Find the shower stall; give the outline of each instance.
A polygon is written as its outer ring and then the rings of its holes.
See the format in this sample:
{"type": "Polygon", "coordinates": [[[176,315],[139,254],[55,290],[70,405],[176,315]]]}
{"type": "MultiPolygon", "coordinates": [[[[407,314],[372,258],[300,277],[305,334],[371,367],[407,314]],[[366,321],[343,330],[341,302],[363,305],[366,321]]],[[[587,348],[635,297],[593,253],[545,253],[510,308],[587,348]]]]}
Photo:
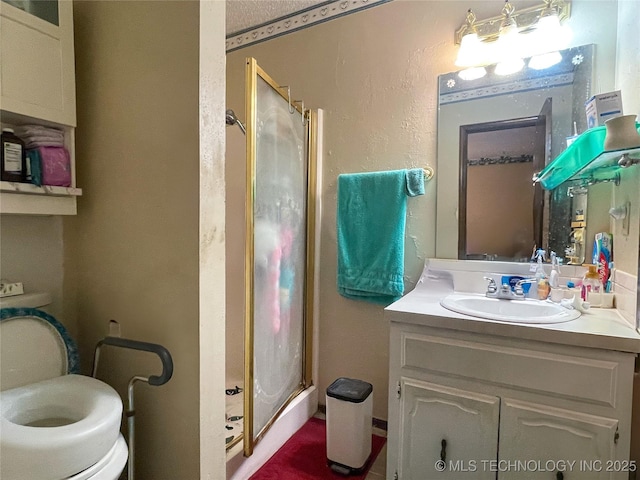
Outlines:
{"type": "MultiPolygon", "coordinates": [[[[241,383],[235,378],[227,382],[227,397],[242,397],[242,411],[240,415],[238,400],[227,416],[227,429],[235,433],[226,446],[231,450],[242,440],[243,457],[251,457],[260,442],[268,444],[260,453],[277,449],[317,408],[317,393],[312,380],[313,327],[317,189],[317,134],[318,112],[305,109],[304,102],[292,99],[290,88],[278,85],[252,58],[247,58],[245,74],[245,123],[241,122],[233,110],[227,110],[225,121],[230,126],[237,125],[243,134],[245,146],[244,205],[243,298],[235,297],[236,305],[241,299],[244,307],[242,338],[243,366],[241,383]],[[289,434],[279,423],[292,423],[296,425],[289,434]],[[270,429],[279,432],[275,441],[270,429]],[[241,421],[242,433],[237,430],[241,421]]],[[[227,324],[241,320],[228,317],[227,324]]],[[[241,464],[246,462],[235,457],[235,463],[241,464]]],[[[236,146],[240,144],[236,130],[236,146]]],[[[227,243],[235,240],[227,236],[227,243]]]]}

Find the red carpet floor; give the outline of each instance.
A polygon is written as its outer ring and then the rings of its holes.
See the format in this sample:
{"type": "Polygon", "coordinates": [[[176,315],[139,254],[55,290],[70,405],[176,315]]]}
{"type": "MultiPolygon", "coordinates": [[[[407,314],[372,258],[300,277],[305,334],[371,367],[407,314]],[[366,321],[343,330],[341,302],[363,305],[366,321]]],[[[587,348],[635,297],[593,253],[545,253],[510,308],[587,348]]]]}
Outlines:
{"type": "Polygon", "coordinates": [[[312,418],[304,425],[252,476],[249,480],[310,480],[321,479],[364,480],[368,470],[384,445],[386,439],[380,436],[372,435],[372,454],[366,471],[359,475],[353,475],[346,477],[333,472],[327,465],[326,452],[326,425],[324,420],[312,418]]]}

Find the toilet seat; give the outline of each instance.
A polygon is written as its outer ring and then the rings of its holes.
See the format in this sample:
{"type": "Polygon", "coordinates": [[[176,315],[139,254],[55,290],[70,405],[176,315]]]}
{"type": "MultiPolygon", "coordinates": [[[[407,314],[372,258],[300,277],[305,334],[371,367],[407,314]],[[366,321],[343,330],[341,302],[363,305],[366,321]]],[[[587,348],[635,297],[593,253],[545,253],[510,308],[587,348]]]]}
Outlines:
{"type": "Polygon", "coordinates": [[[127,445],[122,435],[120,434],[111,450],[97,463],[85,470],[73,476],[67,478],[66,480],[114,480],[118,479],[126,464],[128,457],[128,450],[127,445]]]}
{"type": "Polygon", "coordinates": [[[122,412],[122,403],[118,394],[110,386],[93,378],[80,375],[66,375],[6,391],[0,393],[0,422],[2,454],[3,461],[0,470],[0,477],[7,480],[66,478],[90,467],[103,458],[113,446],[118,438],[122,412]]]}

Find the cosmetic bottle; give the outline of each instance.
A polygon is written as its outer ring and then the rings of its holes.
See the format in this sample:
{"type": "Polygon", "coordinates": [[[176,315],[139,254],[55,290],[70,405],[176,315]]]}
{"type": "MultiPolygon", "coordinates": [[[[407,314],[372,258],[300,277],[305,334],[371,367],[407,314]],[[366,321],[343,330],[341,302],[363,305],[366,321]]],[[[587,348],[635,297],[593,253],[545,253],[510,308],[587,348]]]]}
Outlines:
{"type": "Polygon", "coordinates": [[[591,264],[584,264],[583,266],[588,268],[588,270],[583,277],[581,295],[582,300],[589,302],[591,306],[599,306],[603,303],[601,298],[603,286],[600,279],[597,268],[597,265],[591,264]]]}
{"type": "Polygon", "coordinates": [[[550,290],[549,280],[544,270],[543,264],[545,253],[544,249],[540,249],[536,252],[537,262],[537,266],[536,270],[535,277],[537,281],[537,289],[538,299],[542,300],[546,300],[550,294],[550,290]]]}
{"type": "Polygon", "coordinates": [[[26,176],[27,172],[26,165],[26,152],[24,142],[14,134],[14,130],[10,128],[2,128],[1,139],[2,146],[1,153],[1,180],[12,182],[26,182],[26,176]]]}

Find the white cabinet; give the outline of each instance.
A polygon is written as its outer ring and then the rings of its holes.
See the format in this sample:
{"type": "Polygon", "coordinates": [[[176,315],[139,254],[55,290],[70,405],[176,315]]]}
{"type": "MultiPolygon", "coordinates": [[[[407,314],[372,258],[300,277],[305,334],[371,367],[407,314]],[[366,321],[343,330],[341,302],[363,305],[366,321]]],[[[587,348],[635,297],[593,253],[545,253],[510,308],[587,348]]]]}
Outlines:
{"type": "MultiPolygon", "coordinates": [[[[504,399],[501,407],[500,424],[500,441],[499,458],[517,464],[529,462],[536,466],[540,465],[540,470],[529,472],[528,478],[534,479],[555,478],[551,473],[563,472],[561,476],[568,480],[578,477],[582,480],[614,478],[608,470],[612,470],[614,466],[618,420],[604,417],[583,414],[579,412],[553,408],[546,405],[528,403],[504,399]]],[[[517,479],[523,476],[514,470],[505,469],[500,475],[500,479],[517,479]]]]}
{"type": "Polygon", "coordinates": [[[61,125],[76,126],[74,50],[73,41],[73,2],[65,0],[56,2],[58,6],[58,26],[4,2],[0,2],[0,62],[1,66],[0,85],[0,100],[2,110],[32,118],[44,120],[61,125]]]}
{"type": "MultiPolygon", "coordinates": [[[[76,214],[76,197],[82,193],[75,183],[75,144],[76,110],[73,30],[73,2],[66,0],[54,1],[42,2],[47,8],[52,4],[57,5],[57,19],[54,24],[4,1],[0,1],[0,122],[3,128],[26,124],[39,124],[62,129],[65,134],[65,145],[71,156],[72,182],[71,187],[36,187],[32,185],[0,181],[0,213],[25,214],[76,214]]],[[[37,2],[20,2],[13,0],[16,5],[22,4],[39,6],[37,2]]]]}
{"type": "MultiPolygon", "coordinates": [[[[499,398],[405,378],[401,380],[400,389],[402,393],[400,405],[401,432],[399,449],[402,453],[402,459],[399,463],[398,473],[401,479],[425,480],[425,472],[434,472],[433,478],[459,480],[465,468],[478,458],[496,458],[498,441],[499,398]]],[[[495,474],[488,471],[475,477],[481,479],[495,478],[495,474]]]]}
{"type": "Polygon", "coordinates": [[[632,386],[635,354],[495,336],[396,322],[391,314],[387,479],[478,479],[519,480],[628,479],[633,466],[629,461],[632,386]]]}

